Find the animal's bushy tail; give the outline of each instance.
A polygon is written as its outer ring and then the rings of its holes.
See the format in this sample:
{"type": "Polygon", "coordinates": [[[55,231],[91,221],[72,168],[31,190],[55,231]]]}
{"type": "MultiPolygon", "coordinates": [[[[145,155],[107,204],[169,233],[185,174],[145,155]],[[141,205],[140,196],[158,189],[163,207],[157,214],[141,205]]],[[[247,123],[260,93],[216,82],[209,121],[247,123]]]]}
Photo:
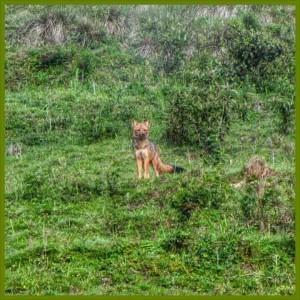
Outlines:
{"type": "Polygon", "coordinates": [[[158,161],[159,169],[160,173],[180,173],[185,171],[185,169],[181,167],[176,165],[166,164],[161,161],[159,157],[158,161]]]}
{"type": "Polygon", "coordinates": [[[174,173],[181,173],[185,171],[185,169],[183,167],[177,166],[172,165],[173,169],[174,169],[174,173]]]}

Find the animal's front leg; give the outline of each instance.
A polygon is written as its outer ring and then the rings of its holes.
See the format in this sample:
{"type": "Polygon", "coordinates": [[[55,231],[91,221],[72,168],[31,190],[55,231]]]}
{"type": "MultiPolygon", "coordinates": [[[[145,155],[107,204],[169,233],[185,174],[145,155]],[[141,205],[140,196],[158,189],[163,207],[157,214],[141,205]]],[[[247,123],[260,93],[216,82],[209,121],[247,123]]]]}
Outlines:
{"type": "Polygon", "coordinates": [[[146,158],[144,161],[144,178],[148,178],[150,177],[149,170],[150,166],[150,162],[149,158],[146,158]]]}
{"type": "Polygon", "coordinates": [[[143,168],[143,163],[142,159],[138,158],[136,159],[137,167],[137,171],[139,180],[140,179],[142,178],[143,168]]]}

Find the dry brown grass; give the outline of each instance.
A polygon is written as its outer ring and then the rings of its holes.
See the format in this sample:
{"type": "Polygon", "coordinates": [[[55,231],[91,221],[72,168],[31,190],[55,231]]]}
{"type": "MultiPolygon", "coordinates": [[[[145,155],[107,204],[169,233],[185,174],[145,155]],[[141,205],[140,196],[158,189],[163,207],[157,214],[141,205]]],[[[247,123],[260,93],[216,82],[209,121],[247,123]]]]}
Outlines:
{"type": "Polygon", "coordinates": [[[274,171],[269,167],[267,165],[266,161],[260,157],[254,156],[249,161],[246,167],[245,166],[245,171],[244,173],[246,178],[249,179],[264,179],[268,177],[276,175],[276,172],[274,171]]]}
{"type": "Polygon", "coordinates": [[[264,159],[257,156],[253,156],[248,162],[244,169],[243,175],[243,179],[240,181],[231,185],[235,187],[235,188],[239,188],[243,187],[246,183],[247,182],[254,180],[258,180],[259,182],[258,186],[257,193],[259,197],[262,197],[264,193],[265,183],[265,179],[269,178],[268,177],[277,175],[277,172],[276,172],[269,167],[264,159]]]}

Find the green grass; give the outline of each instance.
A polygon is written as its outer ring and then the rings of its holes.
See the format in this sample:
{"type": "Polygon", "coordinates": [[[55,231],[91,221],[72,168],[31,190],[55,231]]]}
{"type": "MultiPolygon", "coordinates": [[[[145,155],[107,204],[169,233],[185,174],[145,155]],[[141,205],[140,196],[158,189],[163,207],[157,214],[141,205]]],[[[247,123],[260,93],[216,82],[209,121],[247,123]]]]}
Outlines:
{"type": "MultiPolygon", "coordinates": [[[[20,159],[8,158],[7,165],[6,237],[6,292],[14,294],[59,294],[64,293],[87,294],[134,294],[157,295],[164,294],[294,294],[294,244],[293,229],[284,223],[277,225],[275,219],[270,222],[271,231],[261,232],[256,228],[246,224],[240,206],[238,192],[230,189],[223,195],[227,197],[218,208],[200,207],[195,209],[188,220],[182,221],[179,211],[172,205],[173,197],[181,192],[180,183],[199,179],[199,174],[209,174],[215,170],[199,156],[190,166],[187,160],[187,152],[183,150],[179,152],[167,146],[162,146],[162,157],[169,162],[176,161],[187,169],[186,174],[166,175],[146,181],[136,179],[134,161],[129,139],[114,139],[85,146],[75,145],[32,147],[20,159]]],[[[240,157],[240,161],[215,167],[222,173],[222,180],[227,183],[230,174],[238,169],[244,159],[240,157]]],[[[279,170],[284,172],[291,161],[281,153],[275,160],[279,170]]],[[[292,193],[293,188],[284,180],[281,184],[282,194],[292,193]]],[[[235,154],[246,156],[256,152],[254,144],[247,152],[243,148],[235,154]]],[[[291,199],[281,201],[287,211],[293,209],[291,199]]],[[[260,147],[268,153],[269,149],[260,147]]]]}
{"type": "Polygon", "coordinates": [[[22,146],[22,155],[17,157],[8,153],[6,157],[5,262],[5,293],[12,295],[58,295],[62,294],[109,295],[289,295],[295,294],[294,137],[293,28],[292,10],[283,7],[251,6],[242,15],[224,7],[220,10],[229,13],[229,19],[221,18],[217,11],[207,9],[208,15],[194,15],[204,11],[183,6],[158,10],[156,6],[143,10],[132,6],[114,8],[93,6],[83,9],[74,6],[49,8],[46,13],[42,6],[15,7],[9,6],[6,22],[7,43],[6,70],[6,144],[22,146]],[[137,180],[129,123],[133,120],[149,119],[151,124],[150,138],[159,145],[162,161],[186,168],[182,174],[165,174],[156,179],[152,171],[150,180],[137,180]],[[257,196],[258,180],[249,181],[241,188],[234,188],[233,184],[243,179],[243,168],[252,156],[263,157],[277,175],[266,180],[264,197],[257,196]],[[250,42],[255,49],[278,49],[277,57],[260,57],[258,50],[254,61],[242,55],[250,42]],[[228,38],[223,32],[224,26],[230,26],[232,37],[228,38]],[[191,133],[190,145],[178,145],[191,133]],[[60,40],[59,31],[64,33],[64,40],[60,40]],[[41,33],[34,39],[34,29],[41,33]],[[169,128],[178,125],[177,132],[169,128]]]}

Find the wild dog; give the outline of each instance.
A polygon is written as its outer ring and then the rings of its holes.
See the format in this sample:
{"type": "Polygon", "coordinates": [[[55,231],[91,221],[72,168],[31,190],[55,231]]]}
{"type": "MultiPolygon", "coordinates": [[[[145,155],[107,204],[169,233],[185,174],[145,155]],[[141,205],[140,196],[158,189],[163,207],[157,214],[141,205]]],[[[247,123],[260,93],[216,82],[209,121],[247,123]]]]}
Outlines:
{"type": "Polygon", "coordinates": [[[179,173],[185,170],[181,167],[163,163],[160,158],[159,152],[157,147],[154,143],[149,140],[149,134],[150,124],[148,120],[141,122],[133,121],[132,125],[133,133],[133,143],[134,151],[137,167],[137,174],[140,180],[144,175],[144,178],[150,178],[149,170],[151,164],[153,168],[157,178],[161,173],[179,173]]]}

